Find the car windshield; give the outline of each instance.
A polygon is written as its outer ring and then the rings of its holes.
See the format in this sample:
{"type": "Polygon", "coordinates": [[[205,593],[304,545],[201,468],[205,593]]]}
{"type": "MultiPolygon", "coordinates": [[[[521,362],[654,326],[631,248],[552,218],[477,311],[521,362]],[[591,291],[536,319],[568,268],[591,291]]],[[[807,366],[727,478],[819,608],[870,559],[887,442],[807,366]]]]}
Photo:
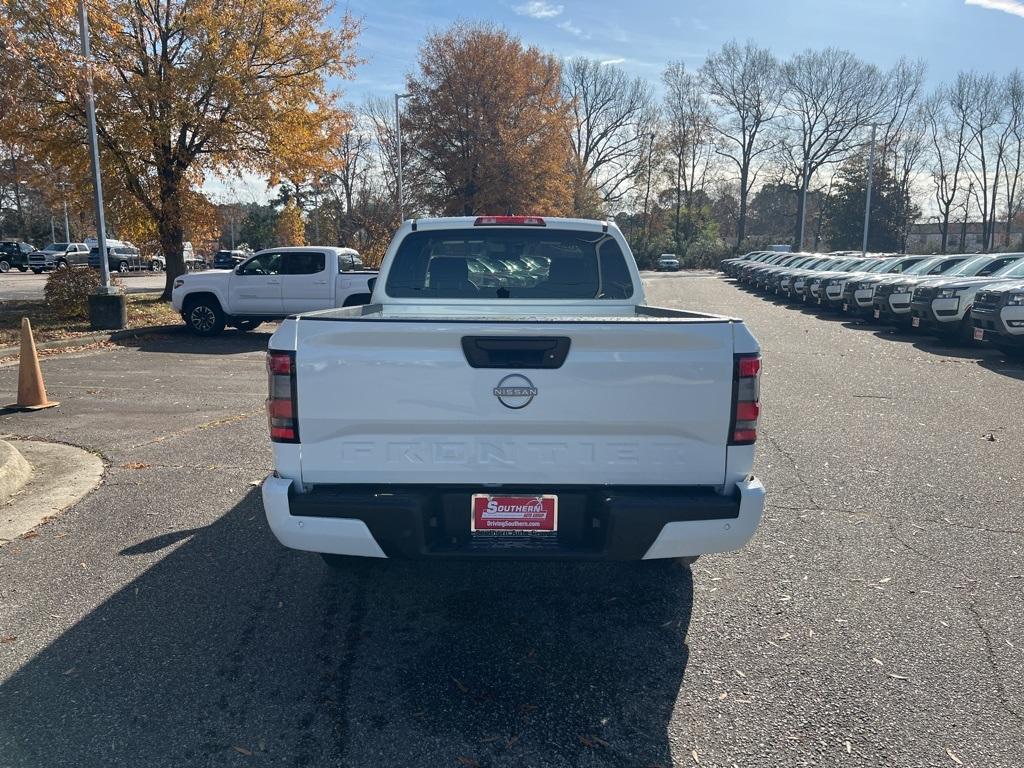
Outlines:
{"type": "Polygon", "coordinates": [[[885,273],[889,271],[891,267],[895,265],[900,260],[896,258],[888,258],[880,261],[872,267],[863,271],[870,273],[885,273]]]}
{"type": "Polygon", "coordinates": [[[42,250],[47,251],[61,251],[66,250],[68,243],[50,243],[42,250]]]}
{"type": "Polygon", "coordinates": [[[385,288],[387,295],[394,298],[457,299],[625,299],[633,295],[633,283],[625,256],[614,238],[606,233],[579,230],[474,227],[413,232],[403,239],[391,265],[385,288]],[[483,282],[470,279],[469,262],[476,259],[492,263],[498,268],[497,280],[483,282]],[[529,257],[544,267],[529,273],[521,265],[521,257],[529,257]]]}
{"type": "Polygon", "coordinates": [[[943,257],[934,257],[919,262],[903,271],[903,275],[914,275],[927,274],[929,269],[938,264],[943,260],[943,257]]]}
{"type": "Polygon", "coordinates": [[[1024,277],[1024,257],[1008,265],[997,271],[992,273],[991,277],[1024,277]]]}

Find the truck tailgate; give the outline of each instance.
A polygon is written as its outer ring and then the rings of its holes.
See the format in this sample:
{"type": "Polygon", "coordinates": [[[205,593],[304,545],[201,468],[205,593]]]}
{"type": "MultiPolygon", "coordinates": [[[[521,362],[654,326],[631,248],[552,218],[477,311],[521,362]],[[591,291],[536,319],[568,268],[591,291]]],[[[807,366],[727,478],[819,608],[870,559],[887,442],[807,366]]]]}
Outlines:
{"type": "Polygon", "coordinates": [[[301,318],[296,324],[297,400],[303,483],[491,485],[719,485],[724,483],[733,380],[733,322],[665,321],[510,322],[427,320],[403,321],[366,318],[338,321],[301,318]],[[539,339],[569,339],[569,351],[560,367],[471,367],[462,339],[504,340],[507,348],[539,339]]]}

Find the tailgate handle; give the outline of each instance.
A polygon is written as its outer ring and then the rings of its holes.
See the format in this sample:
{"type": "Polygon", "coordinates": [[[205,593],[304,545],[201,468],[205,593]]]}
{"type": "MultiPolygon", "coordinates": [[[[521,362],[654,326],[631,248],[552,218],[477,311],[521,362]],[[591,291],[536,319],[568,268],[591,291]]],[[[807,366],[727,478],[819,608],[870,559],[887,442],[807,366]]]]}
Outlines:
{"type": "Polygon", "coordinates": [[[481,337],[467,336],[462,338],[462,345],[465,356],[470,366],[475,368],[559,369],[565,361],[570,347],[570,337],[481,337]]]}

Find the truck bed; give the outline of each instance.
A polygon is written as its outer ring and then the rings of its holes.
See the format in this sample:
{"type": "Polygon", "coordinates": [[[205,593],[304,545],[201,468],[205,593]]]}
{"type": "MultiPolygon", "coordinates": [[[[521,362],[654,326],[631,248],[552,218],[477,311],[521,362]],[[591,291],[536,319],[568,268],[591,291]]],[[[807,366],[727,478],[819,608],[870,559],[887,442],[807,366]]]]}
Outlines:
{"type": "Polygon", "coordinates": [[[429,305],[388,305],[374,304],[304,313],[293,317],[298,320],[333,321],[384,321],[417,322],[428,321],[522,323],[619,323],[640,322],[647,323],[670,322],[742,322],[733,317],[647,305],[604,307],[581,306],[570,312],[562,301],[549,312],[538,309],[535,302],[529,305],[529,313],[510,305],[479,307],[470,306],[454,308],[450,305],[433,307],[429,305]]]}

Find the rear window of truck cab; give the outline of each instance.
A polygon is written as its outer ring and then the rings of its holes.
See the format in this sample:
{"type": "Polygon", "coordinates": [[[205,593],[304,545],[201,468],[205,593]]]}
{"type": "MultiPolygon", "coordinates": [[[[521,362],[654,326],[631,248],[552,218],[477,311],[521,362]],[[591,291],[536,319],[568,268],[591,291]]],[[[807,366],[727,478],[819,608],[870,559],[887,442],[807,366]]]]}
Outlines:
{"type": "Polygon", "coordinates": [[[557,300],[580,299],[629,299],[633,294],[633,284],[626,257],[613,237],[605,233],[567,230],[542,230],[515,228],[429,230],[410,233],[401,243],[391,265],[385,288],[388,296],[394,298],[447,299],[542,299],[557,300]]]}

